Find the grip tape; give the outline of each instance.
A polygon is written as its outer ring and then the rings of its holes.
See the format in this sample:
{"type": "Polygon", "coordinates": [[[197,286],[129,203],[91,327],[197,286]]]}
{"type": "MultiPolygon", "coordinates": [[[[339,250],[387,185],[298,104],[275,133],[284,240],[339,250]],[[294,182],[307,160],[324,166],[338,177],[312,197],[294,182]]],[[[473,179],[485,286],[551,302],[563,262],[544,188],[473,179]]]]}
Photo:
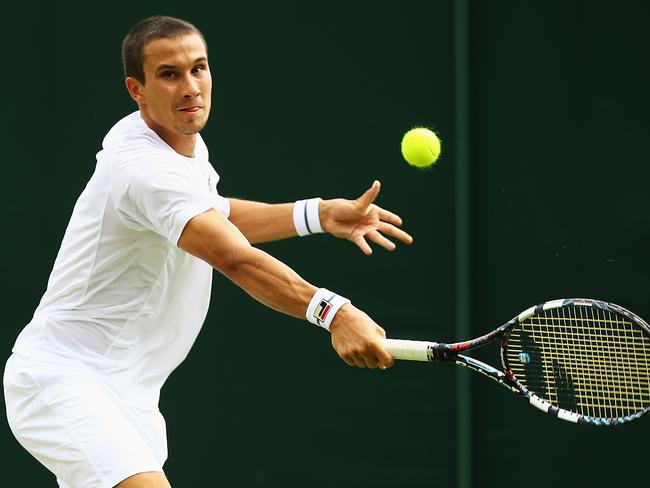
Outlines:
{"type": "Polygon", "coordinates": [[[429,353],[430,348],[435,347],[437,343],[425,341],[406,340],[396,339],[385,339],[381,342],[390,353],[394,359],[401,360],[422,361],[426,362],[431,361],[431,357],[429,353]]]}

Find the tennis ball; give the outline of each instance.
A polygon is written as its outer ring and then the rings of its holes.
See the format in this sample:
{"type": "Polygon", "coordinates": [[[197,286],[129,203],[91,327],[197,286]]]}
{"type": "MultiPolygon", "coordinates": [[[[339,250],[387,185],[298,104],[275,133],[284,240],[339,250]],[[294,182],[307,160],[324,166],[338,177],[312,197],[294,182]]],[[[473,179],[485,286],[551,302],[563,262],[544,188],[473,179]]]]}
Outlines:
{"type": "Polygon", "coordinates": [[[401,144],[401,151],[404,158],[410,165],[420,168],[425,168],[430,166],[437,161],[441,151],[441,142],[435,133],[426,128],[415,128],[408,131],[403,137],[401,144]]]}

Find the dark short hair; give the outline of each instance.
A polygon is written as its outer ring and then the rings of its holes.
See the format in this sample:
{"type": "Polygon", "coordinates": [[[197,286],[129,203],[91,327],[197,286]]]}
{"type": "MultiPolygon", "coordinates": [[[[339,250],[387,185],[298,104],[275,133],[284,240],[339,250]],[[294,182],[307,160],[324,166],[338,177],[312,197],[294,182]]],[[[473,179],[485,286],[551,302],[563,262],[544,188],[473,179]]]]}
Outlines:
{"type": "Polygon", "coordinates": [[[172,38],[195,34],[199,35],[207,47],[203,34],[192,24],[184,20],[172,17],[157,15],[145,19],[141,21],[132,28],[124,39],[122,46],[122,58],[125,76],[134,78],[144,84],[145,82],[145,76],[143,67],[144,63],[144,47],[152,40],[163,38],[172,38]]]}

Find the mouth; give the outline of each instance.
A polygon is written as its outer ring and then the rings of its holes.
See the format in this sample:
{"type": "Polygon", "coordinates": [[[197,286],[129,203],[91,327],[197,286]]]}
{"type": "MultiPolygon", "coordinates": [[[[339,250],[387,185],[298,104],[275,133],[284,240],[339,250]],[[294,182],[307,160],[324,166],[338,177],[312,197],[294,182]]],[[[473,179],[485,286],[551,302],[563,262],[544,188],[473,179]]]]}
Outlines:
{"type": "Polygon", "coordinates": [[[188,107],[184,107],[177,110],[183,112],[188,113],[195,113],[199,111],[203,107],[197,106],[192,106],[188,107]]]}

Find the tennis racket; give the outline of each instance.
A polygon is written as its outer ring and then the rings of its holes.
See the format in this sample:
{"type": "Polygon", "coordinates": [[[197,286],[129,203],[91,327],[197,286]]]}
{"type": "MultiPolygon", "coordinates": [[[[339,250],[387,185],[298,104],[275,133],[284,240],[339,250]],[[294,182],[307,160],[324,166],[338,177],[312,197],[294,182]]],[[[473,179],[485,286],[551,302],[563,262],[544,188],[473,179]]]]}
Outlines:
{"type": "Polygon", "coordinates": [[[646,322],[631,312],[615,304],[589,299],[558,299],[531,307],[490,333],[469,341],[448,344],[420,341],[386,339],[383,344],[395,359],[421,361],[449,361],[481,373],[527,399],[530,404],[562,420],[599,426],[620,425],[640,418],[650,412],[650,328],[646,322]],[[502,370],[458,353],[480,347],[499,340],[502,370]]]}

